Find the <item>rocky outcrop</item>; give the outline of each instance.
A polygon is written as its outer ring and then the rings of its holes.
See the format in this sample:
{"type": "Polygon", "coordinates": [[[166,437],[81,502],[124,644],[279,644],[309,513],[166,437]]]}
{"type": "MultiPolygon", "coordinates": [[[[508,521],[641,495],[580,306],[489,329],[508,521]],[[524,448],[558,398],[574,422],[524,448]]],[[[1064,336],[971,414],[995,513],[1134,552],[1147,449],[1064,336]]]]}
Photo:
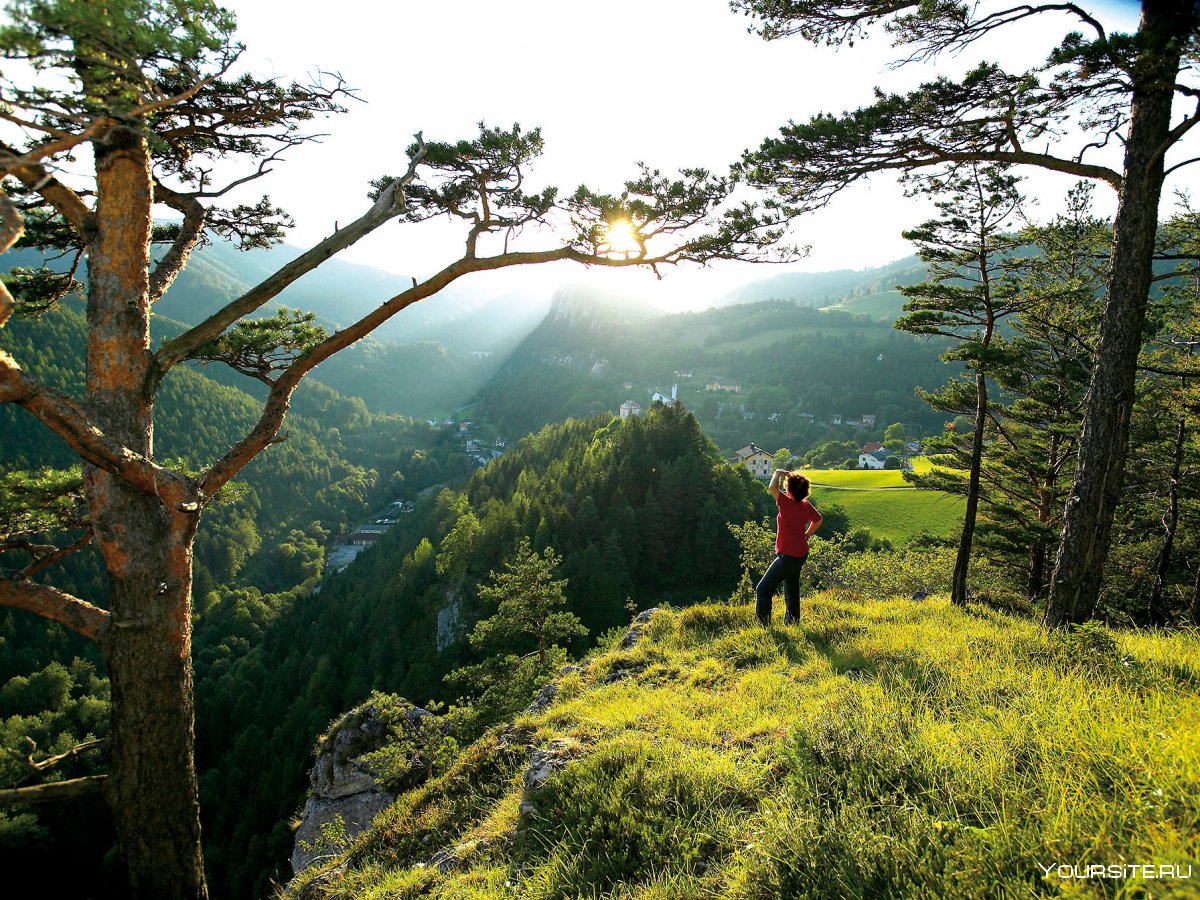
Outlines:
{"type": "Polygon", "coordinates": [[[551,741],[546,747],[533,749],[530,758],[530,762],[523,776],[523,797],[518,809],[519,819],[517,829],[521,831],[527,823],[538,816],[536,801],[538,795],[545,784],[550,778],[565,769],[569,763],[584,754],[585,748],[576,741],[564,738],[551,741]]]}
{"type": "Polygon", "coordinates": [[[630,650],[639,642],[643,631],[653,614],[659,610],[656,606],[642,611],[635,617],[630,629],[622,639],[618,647],[623,650],[630,650]]]}
{"type": "Polygon", "coordinates": [[[420,757],[426,732],[425,721],[432,714],[399,698],[376,697],[342,717],[318,743],[315,762],[310,774],[310,792],[297,833],[291,863],[296,874],[320,859],[344,849],[349,840],[368,827],[375,816],[395,799],[395,794],[385,788],[383,771],[365,758],[374,751],[401,741],[410,751],[407,769],[396,773],[394,762],[390,760],[386,779],[390,785],[398,781],[412,781],[413,774],[422,767],[420,757]]]}
{"type": "Polygon", "coordinates": [[[461,617],[461,594],[456,588],[447,592],[447,605],[438,611],[437,623],[436,646],[439,652],[462,639],[465,632],[465,626],[461,617]]]}

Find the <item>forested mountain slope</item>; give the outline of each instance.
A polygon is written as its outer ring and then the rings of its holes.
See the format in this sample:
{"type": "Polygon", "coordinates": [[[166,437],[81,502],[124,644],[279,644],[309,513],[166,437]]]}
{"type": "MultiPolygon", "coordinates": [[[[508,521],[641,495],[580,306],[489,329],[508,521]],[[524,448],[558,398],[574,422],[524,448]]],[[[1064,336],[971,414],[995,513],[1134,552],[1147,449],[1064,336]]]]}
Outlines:
{"type": "Polygon", "coordinates": [[[626,312],[558,294],[548,316],[517,349],[482,392],[478,412],[507,433],[521,433],[564,418],[617,410],[628,398],[647,408],[654,390],[669,395],[677,385],[677,395],[695,414],[706,432],[726,454],[753,441],[773,451],[782,445],[801,453],[828,440],[857,440],[855,428],[830,425],[835,416],[857,419],[864,414],[874,415],[880,431],[893,421],[913,424],[913,431],[939,432],[945,417],[931,411],[915,394],[916,386],[935,387],[949,377],[950,369],[938,359],[944,344],[900,334],[884,323],[838,311],[817,311],[789,301],[763,301],[681,314],[633,319],[626,312]],[[715,381],[738,384],[737,392],[707,389],[715,381]]]}
{"type": "MultiPolygon", "coordinates": [[[[197,615],[195,653],[217,644],[222,655],[237,656],[260,634],[267,608],[255,598],[268,594],[278,606],[311,589],[320,575],[327,535],[361,519],[377,504],[468,473],[469,462],[447,429],[435,429],[403,417],[372,415],[360,399],[347,398],[313,381],[298,390],[286,425],[287,439],[270,447],[244,470],[227,501],[213,505],[203,517],[195,546],[193,590],[197,615]]],[[[60,626],[5,606],[0,616],[0,744],[18,751],[31,736],[43,752],[64,752],[89,736],[100,738],[107,734],[108,683],[94,645],[60,626]]],[[[105,896],[105,886],[94,879],[111,841],[109,815],[97,797],[0,816],[0,864],[39,864],[48,870],[47,892],[62,896],[105,896]],[[50,859],[69,851],[79,865],[53,868],[50,859]]],[[[209,377],[222,369],[179,366],[171,371],[159,395],[156,448],[162,459],[178,459],[193,469],[219,458],[258,418],[261,402],[232,384],[256,384],[231,375],[223,385],[209,377]]],[[[83,312],[70,301],[37,322],[11,321],[3,330],[3,346],[43,383],[70,393],[80,388],[83,368],[83,312]]],[[[6,404],[0,411],[0,472],[19,481],[21,471],[63,467],[73,460],[61,440],[20,409],[6,404]]],[[[107,582],[94,547],[86,547],[53,570],[55,584],[102,607],[107,605],[107,582]]],[[[97,749],[69,760],[59,775],[94,775],[102,764],[97,749]]],[[[0,786],[9,787],[27,774],[18,756],[0,755],[0,786]]]]}
{"type": "Polygon", "coordinates": [[[899,315],[905,299],[896,289],[897,285],[911,285],[919,282],[926,276],[927,266],[914,255],[880,266],[858,270],[840,270],[824,272],[782,274],[752,282],[730,292],[723,298],[724,304],[737,304],[776,299],[791,300],[805,307],[817,309],[837,309],[891,323],[899,315]]]}
{"type": "MultiPolygon", "coordinates": [[[[543,318],[549,302],[533,297],[495,294],[454,286],[430,300],[404,309],[366,339],[317,368],[316,379],[347,396],[361,397],[375,413],[396,413],[422,418],[442,415],[470,401],[511,350],[543,318]]],[[[193,252],[189,263],[154,309],[161,330],[169,330],[171,322],[195,325],[264,279],[302,251],[288,245],[242,253],[220,239],[193,252]]],[[[261,314],[272,313],[280,306],[314,312],[322,325],[331,331],[349,325],[410,284],[408,276],[334,259],[287,288],[261,314]]],[[[5,267],[46,267],[66,271],[68,259],[49,259],[30,249],[15,249],[4,255],[5,267]]],[[[86,261],[82,261],[75,277],[86,280],[86,261]]]]}
{"type": "Polygon", "coordinates": [[[551,545],[563,559],[559,575],[568,579],[567,606],[591,631],[580,648],[628,618],[628,606],[644,607],[666,596],[683,600],[729,592],[739,576],[738,549],[726,525],[760,518],[767,508],[766,492],[743,469],[723,463],[686,409],[663,406],[638,419],[622,422],[607,415],[548,427],[473,475],[462,490],[427,494],[411,514],[345,571],[322,582],[320,593],[271,595],[253,590],[223,591],[197,634],[197,738],[214,890],[227,897],[260,896],[269,878],[285,879],[293,839],[285,823],[301,804],[312,742],[333,717],[380,689],[421,699],[456,700],[460,690],[441,681],[449,670],[483,658],[463,640],[469,627],[489,609],[477,599],[478,584],[503,565],[524,537],[539,551],[551,545]]]}

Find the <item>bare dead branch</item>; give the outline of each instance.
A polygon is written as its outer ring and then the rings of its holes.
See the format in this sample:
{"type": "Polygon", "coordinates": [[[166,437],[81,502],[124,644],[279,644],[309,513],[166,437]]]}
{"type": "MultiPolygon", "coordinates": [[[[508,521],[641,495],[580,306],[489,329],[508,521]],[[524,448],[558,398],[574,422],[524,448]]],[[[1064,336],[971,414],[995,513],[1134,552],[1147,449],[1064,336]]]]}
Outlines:
{"type": "Polygon", "coordinates": [[[30,752],[24,756],[14,748],[4,748],[10,755],[20,761],[30,769],[30,774],[16,784],[19,788],[27,783],[27,779],[42,773],[52,768],[61,762],[87,751],[102,746],[106,743],[106,739],[92,739],[76,745],[64,752],[40,761],[34,761],[33,754],[37,749],[37,743],[31,738],[26,735],[25,740],[30,748],[30,752]]]}
{"type": "Polygon", "coordinates": [[[52,135],[54,139],[39,145],[20,155],[9,158],[0,157],[0,168],[11,172],[17,167],[35,164],[48,157],[67,152],[74,147],[91,140],[95,135],[114,124],[111,119],[103,118],[92,120],[79,132],[68,132],[25,121],[10,114],[0,113],[0,117],[23,127],[39,130],[52,135]]]}
{"type": "Polygon", "coordinates": [[[79,195],[52,176],[44,166],[36,163],[15,163],[21,157],[6,145],[0,143],[0,168],[17,178],[28,189],[41,195],[75,230],[77,234],[83,234],[85,223],[92,213],[79,195]]]}
{"type": "Polygon", "coordinates": [[[56,564],[67,557],[81,550],[92,542],[93,533],[90,527],[75,541],[63,547],[54,547],[43,555],[39,555],[19,573],[18,578],[27,579],[56,564]]]}

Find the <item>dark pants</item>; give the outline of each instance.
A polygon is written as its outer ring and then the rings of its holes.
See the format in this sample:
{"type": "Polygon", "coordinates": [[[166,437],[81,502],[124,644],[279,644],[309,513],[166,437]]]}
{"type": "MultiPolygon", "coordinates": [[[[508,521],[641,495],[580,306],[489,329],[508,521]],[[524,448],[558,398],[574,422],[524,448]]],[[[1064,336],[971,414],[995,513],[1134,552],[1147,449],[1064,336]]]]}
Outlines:
{"type": "Polygon", "coordinates": [[[770,622],[773,597],[780,583],[784,585],[785,611],[784,625],[795,623],[799,618],[799,574],[807,557],[796,557],[779,554],[772,563],[756,587],[756,615],[762,626],[767,626],[770,622]]]}

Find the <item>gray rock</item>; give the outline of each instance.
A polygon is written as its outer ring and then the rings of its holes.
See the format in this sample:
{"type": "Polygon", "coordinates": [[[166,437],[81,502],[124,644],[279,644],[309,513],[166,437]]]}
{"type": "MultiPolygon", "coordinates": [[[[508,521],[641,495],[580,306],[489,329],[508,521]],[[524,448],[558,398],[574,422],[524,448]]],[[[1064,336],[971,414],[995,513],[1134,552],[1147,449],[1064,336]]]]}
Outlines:
{"type": "MultiPolygon", "coordinates": [[[[345,872],[345,864],[329,868],[307,882],[295,895],[295,900],[316,900],[321,889],[338,876],[345,872]]],[[[288,885],[289,889],[285,896],[291,896],[292,885],[288,885]]]]}
{"type": "Polygon", "coordinates": [[[534,749],[531,753],[530,764],[523,776],[524,794],[527,800],[533,797],[544,785],[549,778],[561,771],[578,755],[578,745],[571,741],[557,738],[544,748],[534,749]]]}
{"type": "Polygon", "coordinates": [[[608,685],[629,679],[640,673],[644,667],[635,667],[626,669],[624,668],[611,671],[600,680],[600,684],[604,685],[608,685]]]}
{"type": "Polygon", "coordinates": [[[432,857],[428,865],[443,874],[453,871],[461,866],[462,861],[454,850],[447,849],[439,852],[432,857]]]}
{"type": "Polygon", "coordinates": [[[464,842],[452,848],[440,851],[431,858],[429,866],[444,874],[454,871],[462,867],[466,860],[474,854],[484,851],[491,845],[487,839],[478,839],[464,842]]]}
{"type": "Polygon", "coordinates": [[[658,611],[657,607],[641,611],[634,619],[630,629],[622,639],[619,645],[619,649],[624,650],[632,649],[640,640],[644,628],[654,613],[658,611]]]}
{"type": "MultiPolygon", "coordinates": [[[[393,802],[396,796],[380,785],[378,775],[364,759],[366,755],[387,745],[394,740],[395,717],[386,722],[372,703],[366,703],[343,716],[318,745],[314,764],[310,774],[310,793],[305,805],[291,860],[293,872],[297,874],[314,863],[343,850],[353,838],[370,826],[374,817],[393,802]],[[331,845],[322,836],[322,828],[341,817],[340,837],[331,845]]],[[[401,712],[399,726],[405,736],[411,736],[419,747],[423,721],[433,714],[417,707],[410,707],[401,712]]],[[[409,770],[417,777],[424,768],[415,754],[409,770]]]]}
{"type": "Polygon", "coordinates": [[[527,714],[536,714],[544,711],[552,704],[558,693],[558,688],[557,684],[551,683],[543,687],[527,709],[527,714]]]}
{"type": "Polygon", "coordinates": [[[351,840],[369,826],[376,815],[391,804],[395,798],[391,793],[375,790],[368,790],[331,800],[310,796],[305,805],[301,825],[295,836],[295,845],[291,860],[293,872],[297,874],[312,865],[345,850],[351,840]],[[340,831],[345,839],[332,844],[326,844],[322,839],[321,828],[341,817],[342,825],[340,831]]]}
{"type": "Polygon", "coordinates": [[[437,621],[436,645],[438,652],[461,640],[466,630],[461,618],[461,594],[456,587],[447,592],[448,605],[439,610],[437,621]]]}

